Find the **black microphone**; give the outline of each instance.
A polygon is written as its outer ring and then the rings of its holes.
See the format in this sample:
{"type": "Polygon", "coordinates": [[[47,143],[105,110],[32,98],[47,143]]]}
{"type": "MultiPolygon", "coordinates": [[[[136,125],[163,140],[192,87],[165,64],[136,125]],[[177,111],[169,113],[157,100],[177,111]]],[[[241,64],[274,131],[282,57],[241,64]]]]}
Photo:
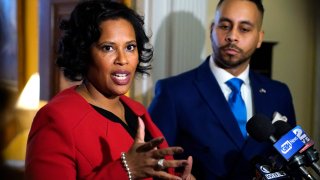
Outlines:
{"type": "MultiPolygon", "coordinates": [[[[276,138],[273,134],[275,133],[275,129],[270,120],[265,115],[259,114],[257,114],[254,116],[247,122],[246,127],[248,134],[254,139],[260,142],[266,142],[271,141],[273,145],[277,140],[276,138]]],[[[282,170],[277,172],[270,173],[275,170],[273,164],[271,163],[274,163],[275,159],[269,157],[267,161],[266,159],[259,156],[255,156],[255,157],[251,159],[251,163],[254,164],[256,171],[256,175],[257,179],[289,179],[289,176],[283,171],[282,170]],[[270,170],[273,169],[272,171],[270,170]]],[[[276,170],[280,170],[281,169],[276,169],[276,170]]]]}
{"type": "Polygon", "coordinates": [[[274,135],[275,131],[275,127],[272,124],[268,117],[262,114],[257,114],[248,120],[248,121],[246,125],[246,129],[248,133],[251,137],[257,141],[262,142],[267,142],[270,140],[272,143],[273,144],[277,142],[277,138],[274,135]]]}
{"type": "Polygon", "coordinates": [[[295,168],[299,169],[300,173],[307,179],[312,180],[316,179],[312,176],[311,176],[304,166],[305,162],[304,158],[305,157],[295,153],[304,145],[293,133],[285,136],[278,140],[275,136],[275,128],[271,122],[271,120],[266,116],[261,114],[257,114],[250,119],[249,120],[246,125],[247,131],[252,138],[258,141],[271,141],[275,149],[287,160],[289,165],[295,168]]]}
{"type": "Polygon", "coordinates": [[[280,170],[274,168],[269,160],[258,155],[251,159],[251,163],[253,164],[255,168],[255,172],[256,180],[261,180],[259,179],[268,180],[278,180],[282,179],[282,180],[286,179],[290,179],[290,178],[284,171],[280,170]]]}
{"type": "Polygon", "coordinates": [[[281,121],[275,121],[273,124],[273,125],[275,128],[275,134],[276,138],[278,138],[282,137],[282,136],[290,131],[291,131],[292,127],[287,123],[283,121],[279,120],[281,121]]]}
{"type": "MultiPolygon", "coordinates": [[[[299,153],[304,155],[306,157],[307,161],[307,166],[311,166],[314,171],[320,176],[320,168],[317,162],[319,159],[319,154],[314,148],[314,141],[311,140],[302,130],[298,129],[299,130],[294,131],[301,139],[305,140],[305,145],[300,151],[299,149],[299,153]]],[[[276,130],[275,136],[278,137],[280,137],[287,133],[292,129],[290,125],[287,123],[283,121],[277,121],[273,124],[276,130]]]]}

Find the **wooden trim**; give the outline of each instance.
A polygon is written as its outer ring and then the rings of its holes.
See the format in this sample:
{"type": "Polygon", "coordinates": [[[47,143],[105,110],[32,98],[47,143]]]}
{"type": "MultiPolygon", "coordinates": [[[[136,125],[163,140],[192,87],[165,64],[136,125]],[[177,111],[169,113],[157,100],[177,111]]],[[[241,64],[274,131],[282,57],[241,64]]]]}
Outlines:
{"type": "Polygon", "coordinates": [[[58,27],[57,17],[59,12],[58,8],[64,4],[70,5],[71,4],[76,4],[80,0],[44,0],[39,2],[39,43],[39,65],[40,81],[40,100],[48,100],[52,98],[60,90],[59,85],[60,72],[55,64],[57,45],[58,31],[54,28],[58,27]]]}
{"type": "Polygon", "coordinates": [[[51,20],[50,16],[51,10],[50,8],[51,0],[47,0],[45,1],[40,1],[39,4],[39,60],[40,88],[40,99],[47,100],[51,99],[50,98],[51,91],[50,88],[50,71],[51,73],[49,61],[50,57],[50,43],[51,31],[50,24],[51,20]]]}
{"type": "Polygon", "coordinates": [[[25,66],[26,68],[25,53],[25,35],[24,31],[25,23],[24,19],[25,9],[24,10],[25,1],[23,0],[17,0],[17,22],[18,44],[17,60],[18,60],[17,66],[18,73],[17,78],[18,76],[17,83],[18,87],[18,91],[20,92],[23,90],[24,86],[26,83],[27,82],[26,71],[25,66]]]}

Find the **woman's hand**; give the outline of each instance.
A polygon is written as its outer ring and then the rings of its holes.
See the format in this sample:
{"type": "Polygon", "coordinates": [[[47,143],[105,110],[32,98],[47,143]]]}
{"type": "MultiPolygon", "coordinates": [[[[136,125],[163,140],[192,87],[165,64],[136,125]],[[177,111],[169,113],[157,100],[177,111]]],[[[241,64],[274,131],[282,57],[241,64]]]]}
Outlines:
{"type": "Polygon", "coordinates": [[[192,156],[189,156],[187,160],[188,162],[188,164],[186,165],[182,175],[182,179],[185,180],[194,180],[196,179],[191,173],[193,161],[192,156]]]}
{"type": "Polygon", "coordinates": [[[163,179],[181,180],[183,179],[190,180],[190,175],[194,177],[190,174],[192,165],[192,158],[188,158],[188,160],[163,160],[166,155],[173,155],[177,153],[182,153],[183,149],[180,147],[171,147],[160,149],[156,148],[164,141],[163,137],[159,138],[155,138],[148,142],[144,142],[145,132],[145,127],[143,122],[141,118],[138,118],[139,125],[134,143],[130,149],[126,154],[126,160],[131,172],[134,179],[138,179],[150,177],[155,177],[163,179]],[[161,170],[171,167],[175,168],[176,167],[183,167],[183,166],[187,167],[183,174],[183,178],[168,173],[161,170]]]}

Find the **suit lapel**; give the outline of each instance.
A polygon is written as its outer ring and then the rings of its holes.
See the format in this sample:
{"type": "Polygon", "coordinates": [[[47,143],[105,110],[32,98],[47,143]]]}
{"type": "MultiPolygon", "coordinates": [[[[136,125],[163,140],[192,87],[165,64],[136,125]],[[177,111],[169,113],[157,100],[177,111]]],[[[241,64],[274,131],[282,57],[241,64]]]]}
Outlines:
{"type": "Polygon", "coordinates": [[[252,89],[253,105],[254,109],[253,110],[253,115],[260,113],[267,115],[269,115],[268,111],[264,108],[266,108],[266,102],[269,102],[267,94],[268,93],[267,90],[268,90],[264,83],[263,84],[251,70],[249,74],[249,75],[251,87],[252,89]]]}
{"type": "Polygon", "coordinates": [[[241,134],[240,128],[239,128],[237,123],[221,90],[219,85],[211,71],[209,65],[209,57],[198,69],[195,81],[194,82],[204,100],[208,105],[215,116],[221,124],[225,131],[237,146],[240,150],[246,141],[241,134]]]}

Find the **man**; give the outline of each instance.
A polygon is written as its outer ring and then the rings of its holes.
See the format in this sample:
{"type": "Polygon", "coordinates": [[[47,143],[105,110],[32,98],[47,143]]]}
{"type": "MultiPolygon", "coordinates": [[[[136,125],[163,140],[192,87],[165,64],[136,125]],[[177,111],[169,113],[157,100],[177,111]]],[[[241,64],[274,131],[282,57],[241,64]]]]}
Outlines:
{"type": "Polygon", "coordinates": [[[260,47],[264,34],[262,30],[262,25],[264,9],[261,0],[220,0],[217,6],[214,22],[211,27],[211,40],[213,52],[200,66],[190,71],[174,77],[158,81],[156,85],[155,96],[149,108],[152,118],[164,134],[170,146],[183,146],[185,156],[192,155],[194,159],[193,172],[197,179],[251,179],[254,175],[254,168],[250,161],[258,156],[269,156],[272,150],[272,143],[257,142],[248,135],[245,128],[246,121],[256,114],[263,114],[272,119],[273,113],[278,112],[287,117],[289,124],[293,127],[296,123],[291,94],[287,86],[280,82],[272,80],[249,70],[250,59],[255,49],[260,47]],[[236,77],[240,90],[237,101],[242,103],[241,107],[237,106],[233,110],[231,98],[236,94],[229,80],[236,77]]]}

